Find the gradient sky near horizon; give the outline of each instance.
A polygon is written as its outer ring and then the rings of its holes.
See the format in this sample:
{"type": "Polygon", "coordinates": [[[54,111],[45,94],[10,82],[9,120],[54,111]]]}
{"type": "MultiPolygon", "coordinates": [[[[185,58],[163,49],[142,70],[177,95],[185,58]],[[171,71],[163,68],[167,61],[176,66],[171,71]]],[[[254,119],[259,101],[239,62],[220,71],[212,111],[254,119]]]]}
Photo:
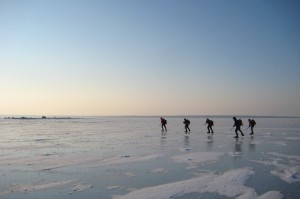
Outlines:
{"type": "Polygon", "coordinates": [[[203,0],[75,0],[0,0],[0,115],[186,115],[260,115],[283,116],[300,116],[300,0],[255,0],[251,1],[203,0]]]}

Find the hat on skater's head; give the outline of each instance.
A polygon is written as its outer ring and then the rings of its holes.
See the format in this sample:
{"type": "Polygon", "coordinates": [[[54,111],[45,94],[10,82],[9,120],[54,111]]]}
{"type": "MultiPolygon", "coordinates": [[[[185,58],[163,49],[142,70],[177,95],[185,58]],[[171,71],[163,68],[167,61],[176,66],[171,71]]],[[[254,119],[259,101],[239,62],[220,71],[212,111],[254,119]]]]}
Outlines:
{"type": "Polygon", "coordinates": [[[233,117],[233,119],[236,119],[236,117],[233,117]]]}

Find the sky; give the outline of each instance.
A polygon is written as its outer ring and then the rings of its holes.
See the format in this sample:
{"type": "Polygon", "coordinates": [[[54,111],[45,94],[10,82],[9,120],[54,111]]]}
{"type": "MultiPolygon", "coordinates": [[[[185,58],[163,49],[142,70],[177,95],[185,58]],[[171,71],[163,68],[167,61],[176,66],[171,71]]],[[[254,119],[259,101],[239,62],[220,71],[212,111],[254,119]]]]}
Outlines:
{"type": "Polygon", "coordinates": [[[0,0],[0,115],[163,115],[253,115],[276,116],[300,116],[300,2],[296,0],[169,0],[6,0],[0,0]]]}

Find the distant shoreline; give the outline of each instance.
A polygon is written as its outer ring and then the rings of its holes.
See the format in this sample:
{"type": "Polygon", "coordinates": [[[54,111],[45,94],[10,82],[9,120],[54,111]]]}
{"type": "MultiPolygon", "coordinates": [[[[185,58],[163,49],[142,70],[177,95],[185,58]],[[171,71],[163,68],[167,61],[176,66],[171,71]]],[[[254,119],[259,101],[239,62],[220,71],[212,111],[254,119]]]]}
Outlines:
{"type": "Polygon", "coordinates": [[[44,117],[5,117],[2,119],[8,119],[23,120],[45,120],[49,119],[47,120],[52,119],[79,119],[81,118],[67,117],[48,117],[42,116],[44,117]]]}
{"type": "Polygon", "coordinates": [[[136,115],[114,115],[116,116],[110,115],[112,116],[48,116],[20,116],[0,116],[0,119],[9,119],[28,120],[37,120],[44,119],[42,120],[53,119],[82,119],[87,118],[106,117],[112,117],[137,118],[155,118],[163,116],[163,117],[170,118],[230,118],[234,117],[243,118],[300,118],[300,116],[267,116],[247,115],[160,115],[154,116],[148,115],[150,116],[136,115]]]}

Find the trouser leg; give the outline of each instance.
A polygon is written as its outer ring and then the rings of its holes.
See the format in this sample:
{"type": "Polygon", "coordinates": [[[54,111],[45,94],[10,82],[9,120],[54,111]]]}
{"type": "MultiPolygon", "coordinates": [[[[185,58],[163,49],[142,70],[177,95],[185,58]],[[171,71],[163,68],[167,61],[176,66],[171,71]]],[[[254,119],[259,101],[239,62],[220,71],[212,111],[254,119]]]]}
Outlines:
{"type": "Polygon", "coordinates": [[[242,136],[244,136],[244,135],[240,128],[239,129],[239,130],[242,136]]]}
{"type": "Polygon", "coordinates": [[[238,128],[236,128],[235,131],[236,137],[238,137],[238,132],[237,134],[238,128]]]}

